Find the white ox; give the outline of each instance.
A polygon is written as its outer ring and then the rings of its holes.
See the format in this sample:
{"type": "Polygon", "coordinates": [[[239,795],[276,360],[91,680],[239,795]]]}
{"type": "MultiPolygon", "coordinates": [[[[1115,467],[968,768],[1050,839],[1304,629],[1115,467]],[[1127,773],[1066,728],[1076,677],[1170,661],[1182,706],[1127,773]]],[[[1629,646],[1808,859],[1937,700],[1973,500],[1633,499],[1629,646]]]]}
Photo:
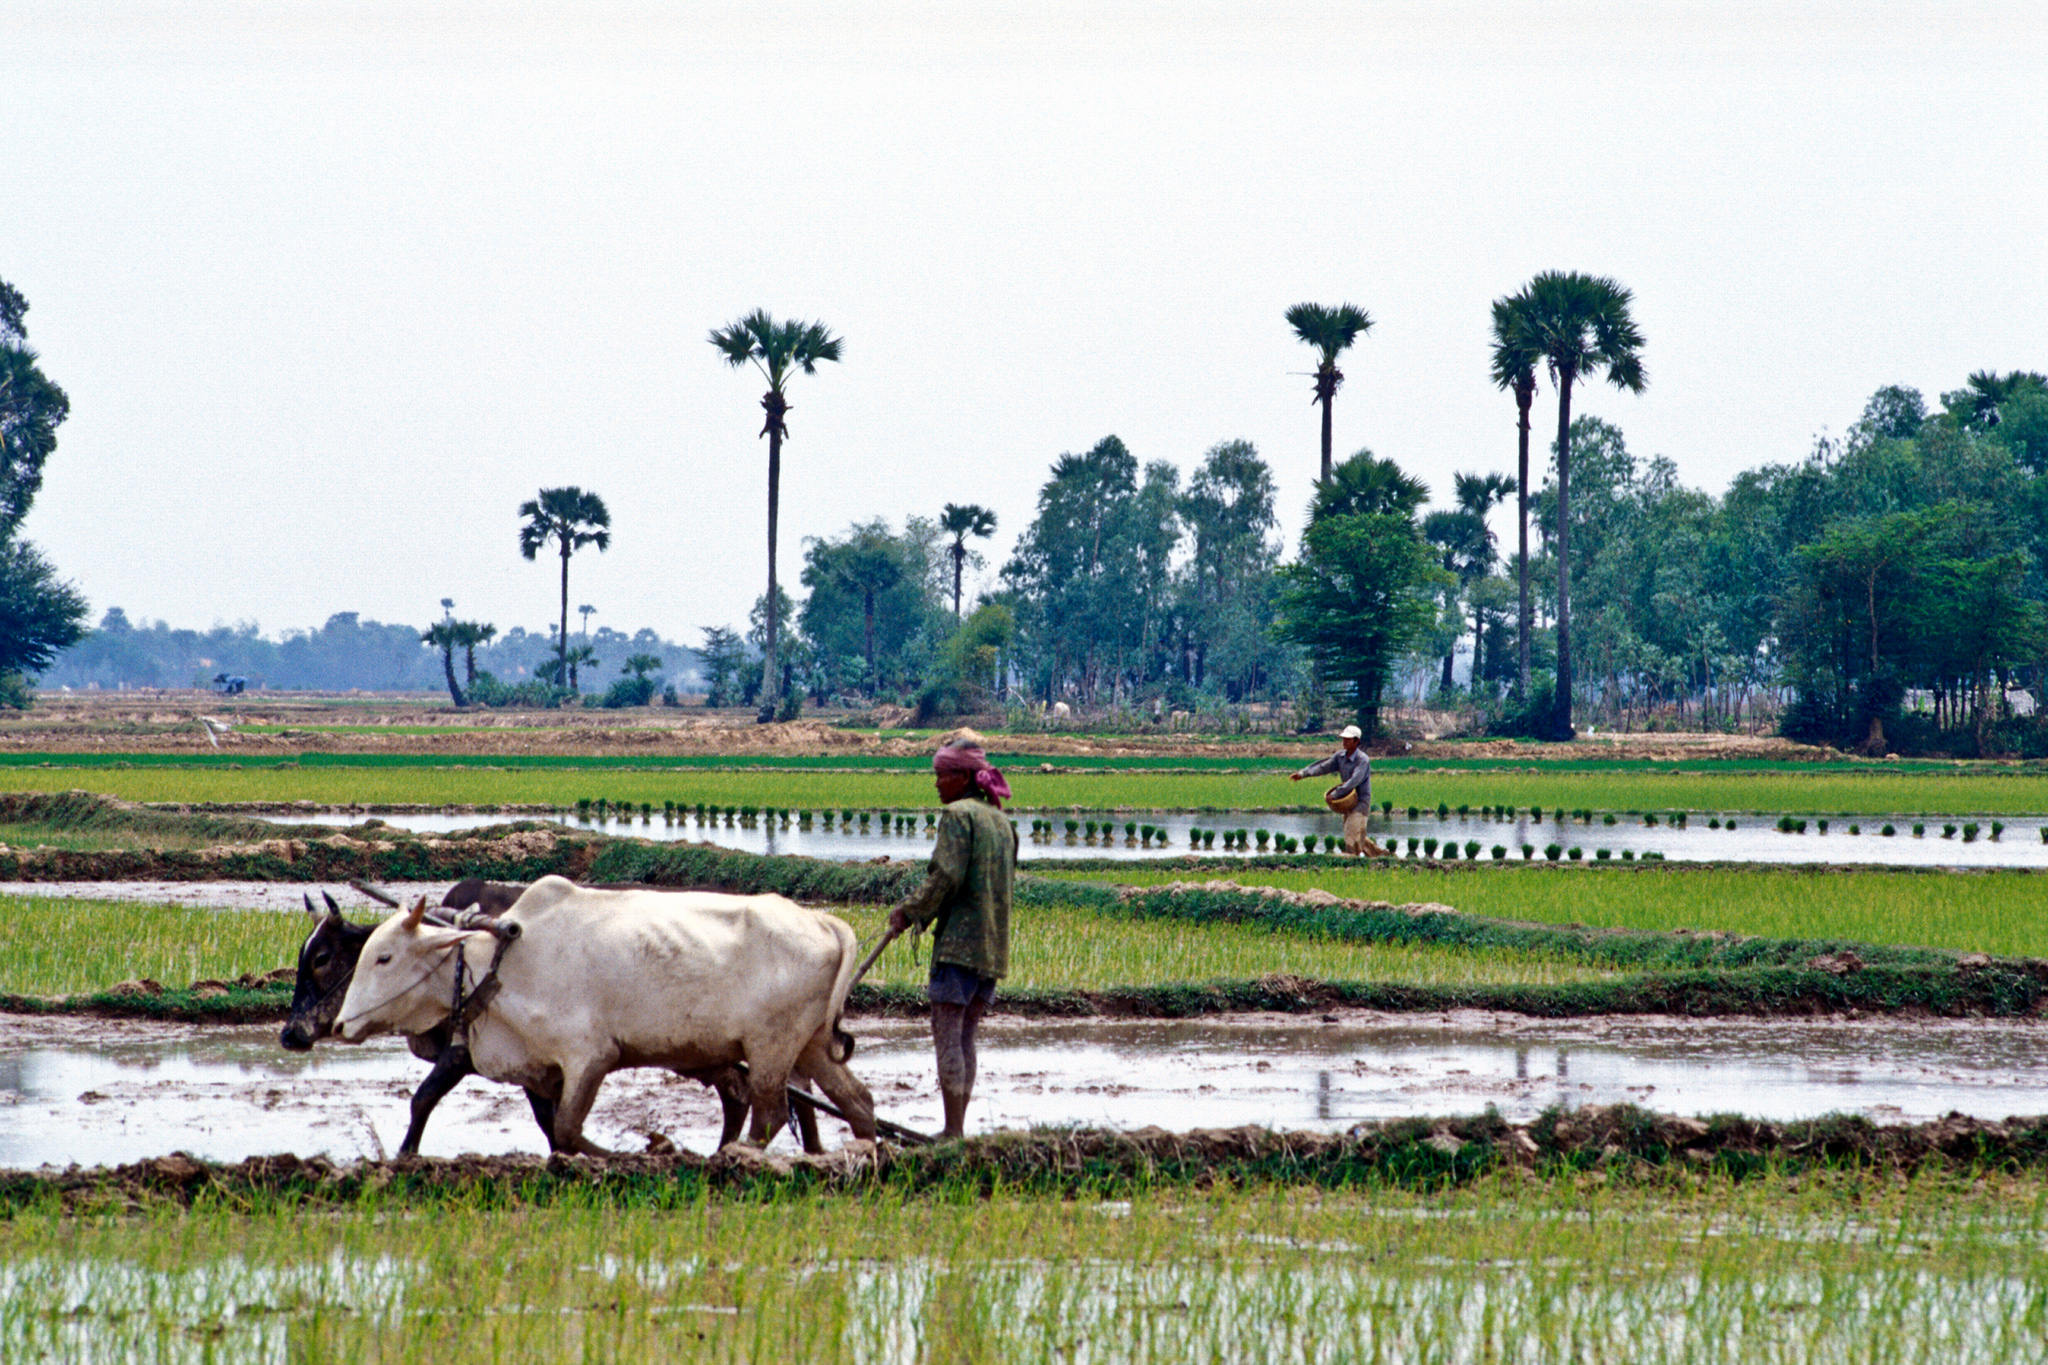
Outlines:
{"type": "MultiPolygon", "coordinates": [[[[814,1080],[851,1120],[856,1137],[874,1138],[870,1091],[844,1066],[836,1028],[857,964],[857,937],[846,922],[775,896],[587,889],[551,875],[534,883],[501,918],[521,926],[499,967],[500,989],[470,1029],[471,1058],[480,1075],[556,1098],[552,1143],[555,1149],[603,1154],[581,1131],[603,1077],[617,1069],[652,1066],[688,1073],[744,1061],[750,1070],[751,1140],[766,1144],[787,1119],[787,1085],[792,1075],[814,1080]]],[[[378,925],[369,938],[333,1031],[349,1043],[389,1030],[413,1035],[430,1031],[451,1013],[456,955],[463,954],[470,986],[488,970],[497,943],[490,934],[423,923],[424,900],[378,925]]]]}

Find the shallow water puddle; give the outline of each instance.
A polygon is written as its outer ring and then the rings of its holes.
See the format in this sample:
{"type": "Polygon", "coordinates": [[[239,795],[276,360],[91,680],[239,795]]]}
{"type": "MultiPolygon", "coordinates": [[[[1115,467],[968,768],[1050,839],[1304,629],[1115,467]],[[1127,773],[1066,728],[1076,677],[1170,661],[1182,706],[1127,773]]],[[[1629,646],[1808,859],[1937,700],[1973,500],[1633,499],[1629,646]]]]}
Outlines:
{"type": "MultiPolygon", "coordinates": [[[[1679,1115],[1731,1112],[1778,1120],[1856,1111],[1882,1123],[1933,1119],[1953,1110],[1987,1119],[2048,1112],[2048,1062],[2042,1025],[2011,1021],[1721,1021],[1631,1017],[1560,1022],[1472,1012],[1416,1017],[1347,1012],[1329,1024],[1312,1017],[1258,1015],[1195,1021],[1034,1021],[997,1018],[985,1026],[973,1126],[978,1131],[1039,1125],[1190,1128],[1251,1124],[1335,1132],[1361,1120],[1478,1112],[1490,1104],[1520,1122],[1550,1107],[1628,1102],[1679,1115]]],[[[308,1055],[283,1052],[272,1028],[198,1028],[137,1022],[0,1016],[0,1167],[119,1163],[181,1150],[218,1161],[283,1151],[348,1158],[395,1152],[424,1065],[392,1039],[354,1048],[325,1042],[308,1055]]],[[[703,1152],[717,1140],[717,1102],[700,1084],[645,1069],[608,1079],[588,1128],[595,1141],[638,1151],[651,1131],[703,1152]]],[[[926,1132],[940,1125],[932,1062],[923,1028],[905,1020],[854,1020],[860,1046],[851,1065],[870,1086],[882,1115],[926,1132]]],[[[425,1153],[545,1151],[520,1091],[472,1078],[444,1102],[427,1129],[425,1153]]],[[[828,1144],[844,1138],[843,1126],[824,1120],[828,1144]]]]}
{"type": "MultiPolygon", "coordinates": [[[[1961,836],[1962,817],[1930,821],[1922,816],[1923,836],[1913,836],[1914,816],[1831,818],[1827,834],[1808,816],[1806,833],[1780,833],[1771,815],[1732,817],[1733,828],[1708,827],[1719,816],[1699,815],[1683,827],[1618,820],[1615,825],[1451,815],[1410,820],[1398,814],[1390,821],[1374,815],[1372,837],[1406,857],[1430,857],[1426,845],[1409,851],[1408,839],[1456,844],[1462,859],[1467,845],[1478,844],[1478,859],[1491,862],[1497,845],[1507,861],[1522,861],[1525,843],[1539,862],[1550,844],[1581,850],[1584,861],[1596,861],[1604,848],[1614,860],[1660,852],[1666,860],[1796,864],[1817,863],[1928,867],[2048,867],[2048,847],[2037,820],[2009,825],[1996,840],[1986,831],[1967,843],[1961,836]],[[1941,837],[1946,824],[1956,827],[1953,836],[1941,837]],[[1888,822],[1896,833],[1880,833],[1888,822]]],[[[1205,857],[1269,852],[1255,843],[1257,830],[1298,839],[1341,837],[1341,819],[1323,812],[1236,811],[1117,814],[1111,829],[1092,837],[1064,832],[1067,816],[1054,814],[1052,836],[1032,837],[1030,812],[1018,815],[1023,861],[1158,859],[1197,853],[1205,857]],[[1223,830],[1249,830],[1254,844],[1248,852],[1220,847],[1223,830]],[[1164,829],[1165,837],[1146,845],[1125,832],[1127,822],[1164,829]],[[1198,846],[1189,841],[1190,828],[1213,832],[1216,837],[1198,846]]],[[[925,860],[933,842],[919,815],[917,828],[833,827],[686,820],[557,818],[568,827],[659,841],[697,841],[759,854],[797,855],[832,860],[925,860]]],[[[375,816],[389,826],[422,833],[444,833],[510,823],[512,816],[434,813],[375,816]]],[[[364,815],[337,813],[260,816],[280,822],[342,826],[360,824],[364,815]]]]}

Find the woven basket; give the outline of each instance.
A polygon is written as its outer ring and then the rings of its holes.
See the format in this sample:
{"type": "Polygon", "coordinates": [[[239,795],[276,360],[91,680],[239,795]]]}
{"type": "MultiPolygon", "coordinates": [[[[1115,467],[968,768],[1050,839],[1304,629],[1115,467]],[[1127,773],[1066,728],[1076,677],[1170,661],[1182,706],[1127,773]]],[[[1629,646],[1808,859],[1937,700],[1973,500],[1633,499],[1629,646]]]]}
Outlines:
{"type": "Polygon", "coordinates": [[[1355,790],[1334,796],[1326,795],[1326,804],[1334,812],[1340,814],[1348,814],[1355,810],[1359,800],[1357,791],[1355,790]]]}

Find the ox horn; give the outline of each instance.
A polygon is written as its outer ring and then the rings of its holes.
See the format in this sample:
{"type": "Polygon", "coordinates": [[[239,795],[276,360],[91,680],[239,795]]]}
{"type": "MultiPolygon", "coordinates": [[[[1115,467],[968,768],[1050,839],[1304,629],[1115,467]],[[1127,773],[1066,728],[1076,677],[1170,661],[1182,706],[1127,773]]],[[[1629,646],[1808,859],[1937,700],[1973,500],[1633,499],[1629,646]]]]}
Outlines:
{"type": "Polygon", "coordinates": [[[315,908],[309,893],[302,893],[302,899],[304,903],[306,913],[318,921],[322,916],[322,912],[315,908]]]}
{"type": "Polygon", "coordinates": [[[343,919],[343,912],[331,893],[323,889],[323,899],[326,904],[329,915],[338,920],[343,919]]]}
{"type": "Polygon", "coordinates": [[[406,912],[406,928],[411,929],[417,929],[422,921],[427,909],[427,901],[425,896],[421,896],[410,910],[406,912]]]}

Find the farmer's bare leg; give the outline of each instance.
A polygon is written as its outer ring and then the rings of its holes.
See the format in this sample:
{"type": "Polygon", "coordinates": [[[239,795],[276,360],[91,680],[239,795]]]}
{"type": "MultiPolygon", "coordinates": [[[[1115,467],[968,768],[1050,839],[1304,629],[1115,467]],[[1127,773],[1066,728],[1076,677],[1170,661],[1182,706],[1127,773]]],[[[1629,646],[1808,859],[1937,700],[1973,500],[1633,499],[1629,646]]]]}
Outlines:
{"type": "Polygon", "coordinates": [[[945,1123],[942,1137],[949,1139],[964,1137],[964,1117],[971,1095],[973,1077],[972,1048],[967,1021],[970,1006],[934,1002],[932,1009],[932,1028],[945,1123]]]}

